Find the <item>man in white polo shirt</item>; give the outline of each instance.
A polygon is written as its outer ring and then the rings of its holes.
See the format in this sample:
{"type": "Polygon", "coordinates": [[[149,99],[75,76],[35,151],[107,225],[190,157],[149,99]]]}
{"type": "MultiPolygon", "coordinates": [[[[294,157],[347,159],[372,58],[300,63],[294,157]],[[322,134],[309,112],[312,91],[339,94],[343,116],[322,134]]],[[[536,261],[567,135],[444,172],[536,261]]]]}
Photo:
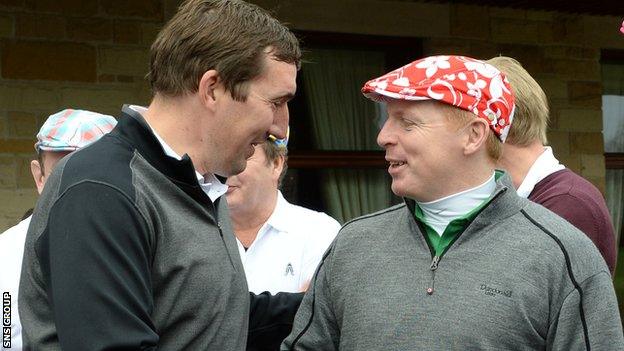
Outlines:
{"type": "Polygon", "coordinates": [[[340,229],[340,224],[334,219],[326,214],[291,204],[286,200],[278,189],[286,170],[287,140],[273,140],[255,146],[255,151],[252,157],[248,160],[247,167],[242,173],[228,178],[227,201],[250,292],[259,293],[268,291],[272,294],[279,292],[298,292],[305,289],[325,251],[340,229]]]}

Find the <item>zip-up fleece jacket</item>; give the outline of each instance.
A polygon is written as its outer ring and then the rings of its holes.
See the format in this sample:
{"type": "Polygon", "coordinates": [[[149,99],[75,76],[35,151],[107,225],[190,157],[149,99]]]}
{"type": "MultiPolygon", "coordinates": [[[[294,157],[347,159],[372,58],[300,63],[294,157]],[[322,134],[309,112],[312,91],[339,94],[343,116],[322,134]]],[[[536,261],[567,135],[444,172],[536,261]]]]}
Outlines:
{"type": "Polygon", "coordinates": [[[616,299],[608,268],[593,243],[580,231],[545,208],[517,196],[508,178],[506,174],[498,180],[494,198],[458,236],[441,258],[435,257],[425,238],[426,234],[414,218],[414,201],[407,200],[403,204],[351,221],[343,227],[325,256],[295,318],[293,330],[281,346],[282,350],[539,350],[624,350],[623,332],[616,299]]]}
{"type": "MultiPolygon", "coordinates": [[[[57,165],[39,200],[27,235],[19,298],[20,315],[23,325],[26,350],[201,350],[245,350],[249,322],[250,299],[243,268],[231,226],[225,198],[221,197],[213,203],[200,187],[190,158],[186,155],[179,161],[166,156],[150,128],[138,113],[125,108],[115,129],[97,142],[72,154],[57,165]]],[[[264,307],[283,313],[288,299],[271,299],[266,295],[259,295],[260,304],[250,306],[263,321],[250,321],[254,328],[269,324],[271,314],[264,307]]]]}

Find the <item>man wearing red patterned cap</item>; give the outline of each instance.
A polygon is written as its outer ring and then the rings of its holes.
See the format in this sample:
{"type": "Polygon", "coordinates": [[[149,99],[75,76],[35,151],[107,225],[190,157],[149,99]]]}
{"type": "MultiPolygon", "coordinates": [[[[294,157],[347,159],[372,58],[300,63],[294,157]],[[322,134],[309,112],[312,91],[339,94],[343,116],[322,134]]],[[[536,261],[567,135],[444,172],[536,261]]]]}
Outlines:
{"type": "Polygon", "coordinates": [[[387,119],[376,141],[385,149],[394,193],[405,198],[403,204],[353,220],[345,225],[324,257],[297,314],[292,332],[282,345],[283,350],[554,350],[624,349],[624,343],[616,298],[608,269],[598,251],[579,230],[544,208],[518,196],[508,175],[494,168],[513,119],[514,96],[507,79],[493,66],[471,58],[456,56],[436,56],[418,60],[367,83],[362,90],[367,97],[386,104],[387,119]]]}

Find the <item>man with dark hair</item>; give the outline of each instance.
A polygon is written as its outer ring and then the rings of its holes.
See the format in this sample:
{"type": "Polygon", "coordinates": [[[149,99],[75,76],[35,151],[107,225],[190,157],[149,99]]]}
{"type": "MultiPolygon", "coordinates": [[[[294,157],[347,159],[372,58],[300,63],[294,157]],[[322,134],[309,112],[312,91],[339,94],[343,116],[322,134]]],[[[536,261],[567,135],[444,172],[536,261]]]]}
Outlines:
{"type": "Polygon", "coordinates": [[[563,165],[555,158],[552,148],[548,146],[547,135],[549,116],[549,108],[546,95],[540,86],[522,66],[519,62],[512,58],[501,56],[486,61],[501,70],[508,78],[516,96],[516,109],[512,126],[501,157],[498,161],[498,166],[508,172],[519,195],[544,206],[562,217],[586,234],[598,248],[606,262],[612,274],[615,272],[617,250],[613,225],[603,196],[595,186],[563,165]]]}
{"type": "Polygon", "coordinates": [[[589,350],[624,350],[624,341],[615,293],[608,269],[596,248],[582,232],[552,212],[517,195],[507,174],[495,170],[496,161],[513,119],[514,97],[508,81],[495,67],[481,61],[461,56],[432,56],[413,62],[365,84],[362,91],[369,98],[386,103],[388,117],[377,138],[378,144],[385,148],[394,194],[404,197],[405,203],[346,223],[325,255],[297,313],[292,332],[282,344],[282,350],[589,350]]]}
{"type": "MultiPolygon", "coordinates": [[[[243,171],[256,146],[273,134],[276,138],[285,138],[289,118],[287,103],[295,94],[300,52],[298,41],[290,31],[259,7],[237,0],[187,0],[165,26],[152,44],[149,80],[155,95],[148,108],[126,105],[119,116],[119,124],[113,132],[84,151],[73,154],[58,165],[43,194],[30,226],[26,242],[24,266],[20,287],[20,312],[23,317],[26,346],[36,350],[245,350],[248,328],[257,327],[257,320],[249,320],[250,310],[259,311],[257,304],[250,305],[250,297],[223,195],[227,189],[223,178],[243,171]]],[[[271,311],[279,311],[283,304],[270,302],[271,311]]],[[[268,318],[261,309],[257,319],[268,318]]]]}

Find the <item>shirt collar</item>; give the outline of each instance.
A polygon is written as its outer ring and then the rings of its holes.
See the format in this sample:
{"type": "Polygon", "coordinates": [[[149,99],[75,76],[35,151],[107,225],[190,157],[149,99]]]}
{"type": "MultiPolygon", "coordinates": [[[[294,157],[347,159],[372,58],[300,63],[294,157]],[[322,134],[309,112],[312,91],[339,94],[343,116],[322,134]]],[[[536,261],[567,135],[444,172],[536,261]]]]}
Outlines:
{"type": "Polygon", "coordinates": [[[276,230],[282,232],[287,232],[290,227],[290,218],[294,218],[294,216],[289,215],[289,204],[282,195],[281,191],[277,190],[277,200],[275,208],[273,212],[267,221],[266,224],[272,227],[276,230]]]}
{"type": "Polygon", "coordinates": [[[517,190],[518,195],[524,198],[527,198],[533,190],[536,184],[551,174],[560,170],[565,169],[565,166],[560,163],[555,157],[551,147],[546,146],[543,153],[538,157],[529,170],[521,184],[517,190]]]}
{"type": "Polygon", "coordinates": [[[256,243],[260,242],[268,232],[273,231],[274,233],[289,232],[290,224],[289,218],[294,216],[290,215],[289,206],[290,204],[286,201],[281,192],[277,189],[277,200],[276,205],[271,215],[258,231],[257,236],[249,247],[248,247],[246,251],[242,244],[237,237],[237,242],[240,254],[243,259],[255,249],[256,243]]]}
{"type": "MultiPolygon", "coordinates": [[[[228,187],[224,184],[213,174],[209,173],[205,176],[196,171],[195,171],[198,182],[202,189],[210,198],[213,202],[218,198],[227,192],[228,187]]],[[[154,129],[150,127],[152,132],[161,145],[166,155],[180,161],[182,157],[174,151],[154,129]]],[[[129,105],[128,107],[133,110],[142,115],[148,110],[145,107],[136,105],[129,105]]]]}
{"type": "Polygon", "coordinates": [[[436,200],[429,202],[416,202],[423,214],[423,218],[427,224],[434,228],[440,236],[452,220],[462,217],[483,203],[483,202],[491,197],[496,187],[495,173],[493,173],[489,179],[482,184],[470,189],[436,200]]]}

